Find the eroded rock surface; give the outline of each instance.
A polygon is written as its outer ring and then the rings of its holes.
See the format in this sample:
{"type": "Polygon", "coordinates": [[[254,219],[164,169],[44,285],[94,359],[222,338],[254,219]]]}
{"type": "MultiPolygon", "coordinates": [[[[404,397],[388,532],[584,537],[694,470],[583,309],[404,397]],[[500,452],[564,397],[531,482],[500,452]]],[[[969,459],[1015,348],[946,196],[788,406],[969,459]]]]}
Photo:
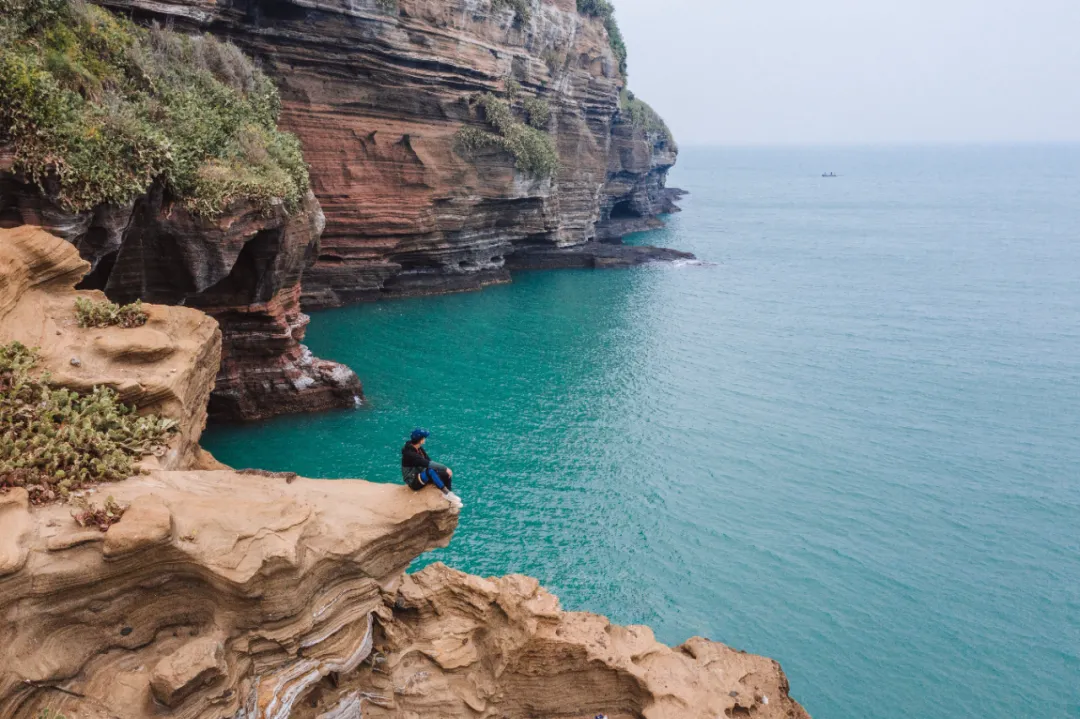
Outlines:
{"type": "Polygon", "coordinates": [[[299,710],[297,717],[361,716],[347,713],[359,706],[365,719],[435,716],[442,717],[520,719],[535,717],[591,717],[602,713],[613,719],[715,719],[719,717],[753,717],[759,719],[808,719],[804,710],[788,696],[788,681],[776,662],[697,637],[674,649],[658,643],[647,626],[620,627],[597,615],[560,611],[558,600],[539,586],[536,580],[521,575],[484,580],[435,564],[405,579],[389,620],[380,623],[376,633],[376,653],[355,676],[334,685],[325,682],[299,710]]]}
{"type": "Polygon", "coordinates": [[[308,197],[299,211],[290,214],[280,205],[268,213],[247,202],[238,202],[213,221],[194,216],[182,207],[168,202],[159,186],[127,207],[104,205],[84,213],[66,212],[12,170],[12,158],[0,146],[0,228],[36,224],[74,245],[88,265],[79,269],[80,288],[102,290],[114,301],[124,303],[140,299],[152,303],[198,307],[217,319],[223,335],[222,356],[210,409],[215,418],[229,420],[262,418],[282,413],[351,406],[362,391],[359,379],[349,368],[313,357],[301,343],[309,319],[299,310],[300,280],[305,266],[316,259],[324,218],[313,196],[308,197]]]}
{"type": "Polygon", "coordinates": [[[105,298],[99,291],[77,291],[72,288],[90,268],[73,245],[34,226],[0,230],[0,345],[16,340],[40,350],[39,367],[49,372],[54,382],[83,392],[101,384],[115,389],[123,400],[142,411],[177,419],[179,431],[163,457],[147,459],[147,463],[166,469],[190,466],[199,451],[197,443],[207,419],[207,401],[220,362],[221,338],[216,321],[199,311],[183,307],[145,306],[149,322],[138,328],[79,328],[74,310],[75,298],[82,296],[100,300],[105,298]]]}
{"type": "Polygon", "coordinates": [[[295,703],[326,674],[351,672],[371,651],[372,612],[382,611],[384,594],[395,589],[409,563],[420,553],[448,542],[458,517],[437,492],[411,492],[409,488],[356,481],[285,480],[225,471],[163,471],[96,488],[94,497],[109,495],[131,508],[107,533],[88,533],[76,524],[67,505],[29,508],[18,489],[0,496],[0,563],[8,556],[24,556],[20,567],[0,580],[0,717],[35,719],[49,707],[72,719],[90,716],[113,717],[289,717],[295,703]]]}
{"type": "Polygon", "coordinates": [[[529,20],[522,22],[510,4],[482,0],[330,0],[326,2],[247,0],[105,0],[106,5],[226,36],[259,58],[279,85],[283,101],[282,126],[301,137],[315,192],[328,219],[316,265],[305,273],[302,299],[307,306],[332,306],[359,300],[472,289],[509,280],[507,256],[554,251],[644,228],[656,215],[673,209],[662,189],[678,150],[668,138],[648,135],[619,112],[619,96],[624,84],[601,21],[578,14],[575,0],[530,0],[529,20]],[[493,149],[469,159],[455,151],[455,136],[463,126],[485,126],[469,102],[480,92],[504,93],[508,77],[520,85],[519,96],[540,98],[551,106],[550,129],[561,164],[553,178],[543,180],[516,169],[511,155],[493,149]]]}

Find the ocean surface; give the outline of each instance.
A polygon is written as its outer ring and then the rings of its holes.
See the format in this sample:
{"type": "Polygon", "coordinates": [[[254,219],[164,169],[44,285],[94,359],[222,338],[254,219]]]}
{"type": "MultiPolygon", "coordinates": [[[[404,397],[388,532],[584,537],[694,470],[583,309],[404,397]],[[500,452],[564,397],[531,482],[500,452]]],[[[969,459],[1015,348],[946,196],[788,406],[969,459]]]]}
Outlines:
{"type": "Polygon", "coordinates": [[[562,598],[564,608],[605,613],[619,623],[647,623],[668,644],[699,634],[782,662],[794,695],[817,719],[1080,717],[1080,147],[1027,146],[846,149],[684,149],[670,182],[692,192],[664,229],[630,239],[694,251],[705,264],[617,270],[522,273],[511,284],[471,294],[396,301],[314,313],[307,342],[317,355],[351,364],[365,382],[368,403],[362,409],[208,430],[204,444],[229,465],[399,482],[399,448],[414,425],[429,427],[431,455],[455,468],[455,488],[467,504],[451,547],[424,558],[483,575],[530,573],[562,598]]]}

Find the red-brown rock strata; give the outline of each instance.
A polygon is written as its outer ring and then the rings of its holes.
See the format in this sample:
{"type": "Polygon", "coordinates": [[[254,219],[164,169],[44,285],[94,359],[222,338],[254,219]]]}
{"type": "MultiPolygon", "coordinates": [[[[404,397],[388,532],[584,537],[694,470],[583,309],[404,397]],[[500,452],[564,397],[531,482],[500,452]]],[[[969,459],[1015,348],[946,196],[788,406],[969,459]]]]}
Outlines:
{"type": "Polygon", "coordinates": [[[508,267],[534,266],[528,255],[579,246],[596,239],[610,240],[648,225],[650,218],[674,208],[663,184],[678,152],[671,139],[636,128],[619,109],[624,84],[601,21],[578,14],[575,0],[529,0],[529,18],[522,22],[510,4],[481,0],[233,0],[224,3],[207,0],[105,0],[106,5],[228,37],[260,60],[279,85],[284,105],[281,125],[301,137],[315,192],[327,218],[317,262],[304,276],[303,301],[306,306],[334,306],[358,300],[465,290],[510,280],[508,267]],[[520,86],[519,96],[546,100],[551,110],[550,131],[559,155],[559,169],[552,178],[541,179],[516,169],[509,153],[492,149],[467,159],[455,150],[455,136],[464,125],[484,127],[470,101],[482,92],[503,93],[510,78],[520,86]]]}

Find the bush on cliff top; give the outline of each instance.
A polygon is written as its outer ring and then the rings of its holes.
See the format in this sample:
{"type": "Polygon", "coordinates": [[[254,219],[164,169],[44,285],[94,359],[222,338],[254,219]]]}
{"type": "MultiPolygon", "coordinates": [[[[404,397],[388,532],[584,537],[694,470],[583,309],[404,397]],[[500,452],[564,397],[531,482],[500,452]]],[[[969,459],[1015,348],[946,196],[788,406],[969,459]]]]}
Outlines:
{"type": "Polygon", "coordinates": [[[614,15],[614,7],[609,0],[577,0],[577,9],[580,14],[592,17],[598,17],[602,19],[609,38],[609,43],[618,63],[620,74],[625,76],[627,72],[627,63],[628,51],[622,34],[614,15]]]}
{"type": "Polygon", "coordinates": [[[136,463],[147,454],[163,452],[170,433],[175,430],[176,421],[152,415],[139,416],[134,408],[120,401],[115,391],[99,386],[87,395],[51,385],[47,373],[35,377],[32,370],[38,358],[36,352],[17,342],[0,346],[0,489],[19,486],[27,488],[33,502],[39,504],[67,496],[69,492],[96,482],[121,480],[137,473],[136,463]]]}
{"type": "Polygon", "coordinates": [[[127,203],[144,193],[160,177],[173,196],[199,215],[214,216],[236,199],[249,199],[266,208],[280,200],[295,208],[307,191],[309,180],[297,138],[276,128],[280,104],[275,86],[236,47],[207,36],[189,36],[158,28],[147,29],[79,0],[0,0],[0,143],[13,146],[17,168],[69,210],[84,211],[104,202],[127,203]]]}
{"type": "Polygon", "coordinates": [[[517,168],[541,178],[551,177],[558,168],[558,155],[551,136],[534,126],[542,119],[545,126],[550,118],[550,108],[544,103],[543,108],[547,110],[546,117],[538,104],[530,103],[531,111],[526,110],[531,124],[520,121],[514,114],[510,102],[491,93],[483,93],[476,98],[476,102],[482,110],[486,121],[492,132],[473,127],[461,128],[456,137],[457,150],[467,156],[486,148],[499,148],[513,155],[517,168]]]}
{"type": "Polygon", "coordinates": [[[148,320],[148,315],[143,309],[141,301],[137,300],[133,303],[121,306],[107,300],[97,301],[82,297],[78,297],[75,302],[75,312],[78,324],[81,328],[99,328],[113,326],[128,328],[143,326],[148,320]]]}
{"type": "Polygon", "coordinates": [[[629,118],[634,127],[640,129],[653,141],[661,140],[674,144],[674,138],[662,117],[649,105],[635,96],[633,92],[624,89],[620,95],[620,111],[629,118]]]}

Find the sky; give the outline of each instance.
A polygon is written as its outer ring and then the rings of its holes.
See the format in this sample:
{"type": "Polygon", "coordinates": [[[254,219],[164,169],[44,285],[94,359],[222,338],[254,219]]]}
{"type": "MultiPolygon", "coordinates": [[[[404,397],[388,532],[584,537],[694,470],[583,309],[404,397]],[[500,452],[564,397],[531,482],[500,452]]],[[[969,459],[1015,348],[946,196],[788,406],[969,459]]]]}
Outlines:
{"type": "Polygon", "coordinates": [[[630,89],[664,115],[680,144],[794,144],[1080,142],[1080,0],[662,0],[612,0],[629,48],[630,89]]]}

